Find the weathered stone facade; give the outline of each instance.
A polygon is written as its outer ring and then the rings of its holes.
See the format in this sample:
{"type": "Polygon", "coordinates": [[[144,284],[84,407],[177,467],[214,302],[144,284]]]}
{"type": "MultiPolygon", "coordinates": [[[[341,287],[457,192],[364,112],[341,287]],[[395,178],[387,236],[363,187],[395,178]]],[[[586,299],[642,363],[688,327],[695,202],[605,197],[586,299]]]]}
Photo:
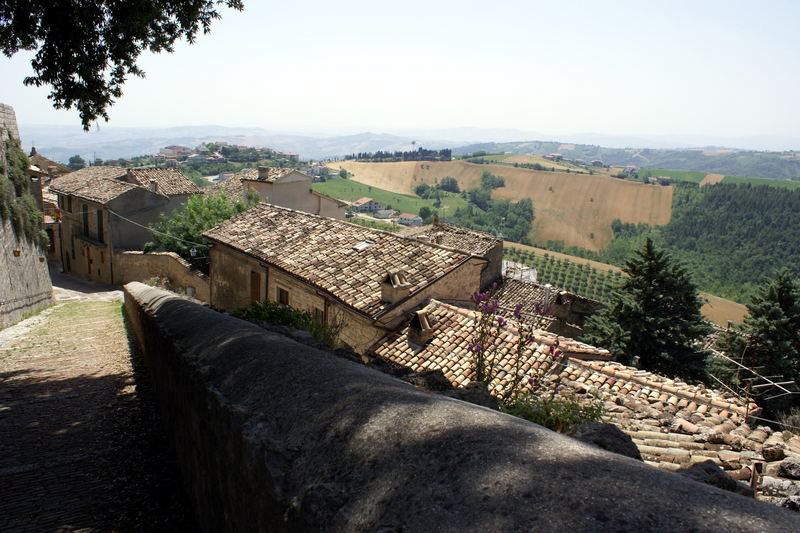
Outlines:
{"type": "MultiPolygon", "coordinates": [[[[9,221],[0,221],[0,329],[17,322],[27,313],[33,312],[50,304],[52,300],[52,287],[46,261],[47,251],[28,241],[25,237],[16,235],[9,221]]],[[[5,168],[6,155],[5,150],[5,140],[10,138],[18,139],[18,130],[13,107],[0,103],[0,160],[5,168]]]]}
{"type": "Polygon", "coordinates": [[[117,251],[114,255],[114,284],[123,284],[133,281],[146,281],[154,277],[165,278],[169,281],[169,287],[174,290],[206,303],[210,302],[208,277],[198,270],[192,269],[189,263],[176,254],[171,252],[144,253],[140,251],[117,251]]]}

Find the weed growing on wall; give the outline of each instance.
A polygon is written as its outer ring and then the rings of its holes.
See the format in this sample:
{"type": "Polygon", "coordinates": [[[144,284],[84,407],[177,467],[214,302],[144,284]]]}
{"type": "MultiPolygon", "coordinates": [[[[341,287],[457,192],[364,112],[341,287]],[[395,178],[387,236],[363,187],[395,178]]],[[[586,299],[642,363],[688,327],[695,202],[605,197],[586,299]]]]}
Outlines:
{"type": "Polygon", "coordinates": [[[27,173],[30,162],[20,147],[19,141],[10,137],[7,131],[0,129],[0,136],[3,140],[2,149],[0,155],[0,218],[3,222],[9,220],[13,230],[18,239],[24,238],[29,242],[36,244],[45,249],[49,242],[44,226],[43,216],[30,192],[30,179],[27,173]]]}
{"type": "Polygon", "coordinates": [[[338,314],[334,313],[331,320],[326,324],[322,323],[309,313],[304,311],[294,309],[288,306],[268,301],[254,302],[248,307],[242,307],[232,312],[233,316],[258,324],[264,322],[275,325],[281,325],[307,331],[311,334],[314,339],[331,348],[337,348],[339,335],[343,326],[343,320],[338,314]]]}
{"type": "MultiPolygon", "coordinates": [[[[496,283],[490,290],[473,294],[471,299],[480,313],[468,346],[471,353],[475,380],[486,383],[499,383],[494,392],[502,411],[528,420],[559,432],[568,433],[583,422],[600,420],[604,414],[603,406],[596,402],[578,398],[560,386],[560,372],[567,364],[566,357],[558,348],[558,344],[550,347],[548,354],[549,363],[528,375],[522,371],[524,361],[532,356],[535,343],[535,326],[522,321],[520,304],[514,309],[513,316],[517,331],[517,340],[513,349],[514,364],[509,376],[499,368],[499,341],[509,323],[504,317],[498,315],[499,307],[496,283]]],[[[541,303],[538,307],[547,312],[546,303],[541,303]]]]}

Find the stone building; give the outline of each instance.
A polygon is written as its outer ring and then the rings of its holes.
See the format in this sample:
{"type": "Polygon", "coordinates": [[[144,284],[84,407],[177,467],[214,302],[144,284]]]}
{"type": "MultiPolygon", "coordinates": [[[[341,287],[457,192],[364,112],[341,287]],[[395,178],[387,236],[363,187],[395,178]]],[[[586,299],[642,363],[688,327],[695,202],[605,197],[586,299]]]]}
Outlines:
{"type": "Polygon", "coordinates": [[[234,174],[227,179],[214,186],[212,190],[225,192],[228,196],[236,198],[243,198],[248,190],[255,191],[263,201],[276,205],[309,213],[339,219],[345,219],[346,203],[313,190],[311,186],[314,177],[297,170],[285,168],[265,167],[260,167],[256,169],[245,169],[234,174]]]}
{"type": "Polygon", "coordinates": [[[362,354],[374,343],[406,318],[405,313],[421,305],[430,297],[465,300],[480,287],[483,272],[488,266],[488,260],[432,243],[268,204],[260,204],[211,229],[204,234],[210,245],[210,263],[211,305],[230,311],[256,301],[268,300],[310,312],[325,324],[344,323],[339,340],[362,354]]]}
{"type": "Polygon", "coordinates": [[[200,193],[200,189],[177,169],[152,168],[148,169],[126,169],[119,167],[94,166],[81,169],[54,180],[50,185],[50,191],[56,194],[61,217],[60,232],[61,262],[65,271],[82,278],[113,284],[119,280],[114,274],[114,252],[120,250],[139,250],[151,238],[146,226],[158,220],[162,214],[167,214],[179,207],[192,195],[200,193]]]}
{"type": "Polygon", "coordinates": [[[378,211],[384,208],[383,207],[382,204],[368,197],[362,197],[352,202],[351,207],[353,211],[365,213],[378,211]]]}

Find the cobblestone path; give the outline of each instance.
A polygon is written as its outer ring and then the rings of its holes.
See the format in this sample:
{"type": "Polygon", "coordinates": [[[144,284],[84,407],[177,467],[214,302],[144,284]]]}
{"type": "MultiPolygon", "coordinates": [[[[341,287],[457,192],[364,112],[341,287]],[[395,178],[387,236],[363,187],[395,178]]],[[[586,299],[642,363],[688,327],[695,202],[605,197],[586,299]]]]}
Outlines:
{"type": "Polygon", "coordinates": [[[61,302],[28,322],[32,324],[11,338],[0,338],[0,532],[191,531],[196,530],[187,508],[175,465],[162,435],[144,371],[139,369],[136,354],[129,345],[120,302],[90,300],[61,302]]]}

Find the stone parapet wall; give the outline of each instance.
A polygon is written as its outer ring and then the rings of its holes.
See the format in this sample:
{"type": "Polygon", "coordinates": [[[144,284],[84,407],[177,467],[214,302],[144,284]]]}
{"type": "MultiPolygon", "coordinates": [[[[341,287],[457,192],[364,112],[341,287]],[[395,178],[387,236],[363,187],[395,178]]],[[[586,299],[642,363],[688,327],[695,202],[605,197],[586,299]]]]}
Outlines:
{"type": "Polygon", "coordinates": [[[149,370],[167,434],[176,451],[186,488],[204,531],[405,531],[478,532],[531,531],[800,531],[800,515],[687,479],[599,449],[510,416],[417,389],[387,375],[309,347],[138,282],[125,286],[125,309],[149,370]]]}
{"type": "Polygon", "coordinates": [[[192,268],[189,263],[175,253],[167,252],[144,253],[140,251],[125,251],[123,252],[115,252],[113,269],[114,284],[120,285],[134,281],[146,281],[155,277],[168,279],[170,288],[188,295],[198,300],[209,303],[209,279],[201,272],[192,268]]]}

